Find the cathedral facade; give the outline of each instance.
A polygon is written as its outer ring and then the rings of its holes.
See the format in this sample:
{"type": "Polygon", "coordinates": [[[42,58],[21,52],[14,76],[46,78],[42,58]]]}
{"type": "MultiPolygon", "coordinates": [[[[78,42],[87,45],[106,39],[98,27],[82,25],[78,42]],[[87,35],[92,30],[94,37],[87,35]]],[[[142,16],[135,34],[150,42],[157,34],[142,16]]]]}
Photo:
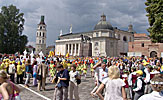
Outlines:
{"type": "Polygon", "coordinates": [[[132,25],[129,25],[128,31],[124,31],[114,27],[108,22],[106,21],[106,17],[103,13],[103,15],[101,15],[101,19],[95,26],[93,31],[76,33],[72,33],[70,30],[70,33],[66,34],[61,34],[55,42],[56,42],[56,47],[55,49],[56,55],[65,55],[68,53],[72,56],[110,56],[110,57],[122,55],[126,55],[128,51],[128,43],[133,41],[134,39],[134,33],[135,33],[132,28],[132,25]]]}

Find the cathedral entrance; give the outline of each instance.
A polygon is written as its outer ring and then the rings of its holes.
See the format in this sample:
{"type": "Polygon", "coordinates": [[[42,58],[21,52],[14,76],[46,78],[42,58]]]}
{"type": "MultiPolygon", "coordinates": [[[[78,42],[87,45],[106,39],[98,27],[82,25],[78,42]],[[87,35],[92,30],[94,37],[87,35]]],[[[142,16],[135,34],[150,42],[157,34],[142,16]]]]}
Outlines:
{"type": "Polygon", "coordinates": [[[152,51],[150,54],[150,57],[157,57],[157,52],[156,51],[152,51]]]}

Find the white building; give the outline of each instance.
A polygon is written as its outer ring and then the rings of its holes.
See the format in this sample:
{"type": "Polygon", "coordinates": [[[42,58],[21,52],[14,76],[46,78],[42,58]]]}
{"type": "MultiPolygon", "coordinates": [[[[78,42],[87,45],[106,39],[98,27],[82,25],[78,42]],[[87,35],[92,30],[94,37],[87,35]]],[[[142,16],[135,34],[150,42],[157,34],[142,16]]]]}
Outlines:
{"type": "Polygon", "coordinates": [[[113,28],[111,24],[110,23],[106,21],[106,17],[103,13],[103,15],[101,15],[101,20],[95,25],[94,30],[89,32],[73,33],[64,34],[60,35],[58,40],[56,40],[56,50],[55,48],[56,55],[66,55],[68,52],[70,55],[77,56],[112,56],[127,55],[128,49],[128,42],[130,42],[134,40],[134,36],[133,35],[134,31],[132,29],[132,25],[129,25],[129,30],[127,31],[120,30],[116,28],[113,28]]]}
{"type": "Polygon", "coordinates": [[[38,25],[36,35],[36,48],[35,53],[38,54],[42,51],[45,55],[46,51],[46,37],[47,33],[46,29],[46,25],[44,21],[44,16],[41,16],[41,20],[39,24],[38,25]]]}

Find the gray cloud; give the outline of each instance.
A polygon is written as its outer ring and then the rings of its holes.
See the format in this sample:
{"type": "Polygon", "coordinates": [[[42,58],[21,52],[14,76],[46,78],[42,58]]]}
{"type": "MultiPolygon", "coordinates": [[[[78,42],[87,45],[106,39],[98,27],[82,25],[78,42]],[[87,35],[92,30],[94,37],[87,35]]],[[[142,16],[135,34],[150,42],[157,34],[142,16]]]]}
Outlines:
{"type": "Polygon", "coordinates": [[[34,44],[35,41],[37,24],[39,23],[41,15],[45,15],[45,22],[47,25],[47,45],[53,45],[55,40],[56,40],[59,35],[59,31],[62,29],[64,34],[69,32],[70,25],[72,24],[73,28],[73,32],[81,32],[92,31],[95,25],[100,19],[100,14],[105,13],[107,17],[107,19],[113,26],[123,30],[127,30],[127,28],[131,21],[134,27],[134,30],[138,32],[139,33],[147,33],[146,29],[148,28],[148,21],[146,15],[145,6],[144,4],[145,0],[0,0],[0,6],[4,6],[12,4],[18,6],[16,7],[20,9],[20,11],[24,13],[25,23],[25,27],[24,34],[26,34],[31,44],[34,44]]]}

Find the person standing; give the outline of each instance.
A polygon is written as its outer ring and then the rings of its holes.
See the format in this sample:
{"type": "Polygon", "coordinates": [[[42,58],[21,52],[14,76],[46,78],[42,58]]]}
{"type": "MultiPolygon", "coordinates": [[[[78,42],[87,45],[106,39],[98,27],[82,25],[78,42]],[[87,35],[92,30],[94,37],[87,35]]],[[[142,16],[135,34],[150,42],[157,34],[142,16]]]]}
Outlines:
{"type": "Polygon", "coordinates": [[[20,61],[18,61],[17,70],[17,84],[23,84],[23,70],[22,72],[23,69],[21,63],[20,65],[20,61]]]}
{"type": "Polygon", "coordinates": [[[14,80],[15,76],[15,65],[11,60],[10,62],[9,69],[9,73],[11,81],[14,83],[16,82],[14,80]]]}
{"type": "Polygon", "coordinates": [[[69,95],[69,100],[73,100],[73,94],[75,96],[75,100],[79,100],[78,86],[77,79],[80,80],[81,76],[80,78],[80,75],[78,71],[76,71],[76,64],[72,64],[71,67],[71,71],[69,72],[70,80],[70,88],[68,89],[70,89],[69,93],[70,97],[69,95]]]}
{"type": "Polygon", "coordinates": [[[91,59],[90,62],[91,73],[91,77],[94,77],[94,69],[93,68],[94,64],[93,59],[91,59]]]}
{"type": "Polygon", "coordinates": [[[87,74],[87,61],[84,61],[83,68],[83,73],[86,80],[87,74]]]}
{"type": "Polygon", "coordinates": [[[153,78],[152,79],[150,82],[153,92],[148,94],[146,94],[140,97],[138,100],[163,100],[163,84],[162,86],[163,82],[163,76],[159,75],[155,75],[157,76],[153,76],[155,77],[153,78]]]}
{"type": "Polygon", "coordinates": [[[108,77],[103,80],[102,81],[101,85],[99,87],[96,92],[96,93],[100,98],[102,100],[128,100],[126,99],[125,86],[125,82],[121,79],[120,78],[120,72],[117,66],[113,65],[114,66],[110,66],[108,70],[108,76],[110,77],[108,77]],[[104,88],[105,87],[106,89],[104,98],[101,93],[101,92],[104,88]]]}
{"type": "Polygon", "coordinates": [[[42,64],[39,65],[37,70],[37,74],[40,75],[41,75],[41,80],[38,80],[38,90],[39,92],[41,88],[42,86],[42,88],[45,92],[45,86],[46,78],[48,74],[48,69],[47,65],[46,65],[44,60],[42,60],[42,64]]]}
{"type": "Polygon", "coordinates": [[[50,81],[51,83],[53,79],[55,74],[56,70],[54,66],[55,66],[53,61],[50,61],[49,69],[50,73],[50,81]]]}
{"type": "Polygon", "coordinates": [[[136,71],[137,79],[134,86],[133,91],[135,92],[134,99],[134,100],[138,100],[143,94],[144,96],[144,90],[145,84],[142,78],[143,72],[142,70],[138,70],[136,71]]]}
{"type": "Polygon", "coordinates": [[[58,64],[57,67],[57,69],[58,73],[57,73],[55,81],[57,82],[57,85],[55,87],[54,96],[53,100],[67,100],[68,98],[68,93],[69,79],[69,73],[67,69],[64,69],[62,64],[58,64]]]}

